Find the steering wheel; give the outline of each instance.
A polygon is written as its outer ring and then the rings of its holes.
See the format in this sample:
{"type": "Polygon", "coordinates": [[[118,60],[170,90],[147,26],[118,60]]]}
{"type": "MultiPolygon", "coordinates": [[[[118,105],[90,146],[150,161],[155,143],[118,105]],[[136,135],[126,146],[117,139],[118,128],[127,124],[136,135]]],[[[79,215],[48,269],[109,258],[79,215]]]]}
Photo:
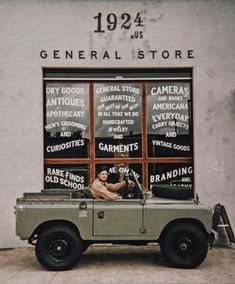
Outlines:
{"type": "Polygon", "coordinates": [[[132,173],[132,175],[135,181],[135,185],[130,191],[129,187],[129,183],[128,182],[130,178],[129,179],[129,175],[125,174],[124,177],[125,183],[125,187],[124,187],[122,192],[119,194],[121,195],[123,199],[136,199],[140,197],[139,189],[138,188],[138,183],[136,182],[136,178],[133,173],[131,169],[130,170],[132,173]]]}

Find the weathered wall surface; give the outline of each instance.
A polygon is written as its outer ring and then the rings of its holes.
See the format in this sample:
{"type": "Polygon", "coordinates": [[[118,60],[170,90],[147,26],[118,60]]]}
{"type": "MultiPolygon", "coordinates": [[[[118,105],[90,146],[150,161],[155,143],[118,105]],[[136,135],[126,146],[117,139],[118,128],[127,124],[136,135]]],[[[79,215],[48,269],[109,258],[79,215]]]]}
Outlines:
{"type": "Polygon", "coordinates": [[[235,196],[234,191],[235,177],[234,173],[235,155],[235,55],[234,51],[235,41],[235,1],[91,1],[29,1],[6,1],[0,0],[0,136],[1,164],[0,235],[0,248],[13,247],[22,245],[15,235],[13,209],[16,198],[26,191],[39,191],[43,186],[43,108],[42,67],[48,66],[55,67],[181,67],[189,66],[193,68],[195,179],[196,189],[202,201],[212,205],[218,202],[225,204],[235,227],[235,196]],[[128,13],[133,16],[140,12],[144,19],[143,38],[133,40],[130,35],[136,29],[126,30],[117,28],[115,32],[95,33],[96,25],[94,18],[100,11],[104,15],[111,13],[119,14],[128,13]],[[74,59],[65,59],[64,50],[74,50],[74,59]],[[91,50],[97,51],[99,59],[92,59],[89,55],[91,50]],[[48,54],[46,60],[40,57],[40,50],[46,50],[48,54]],[[102,59],[102,53],[106,50],[110,53],[110,59],[102,59]],[[175,58],[175,50],[181,50],[183,58],[175,58]],[[169,53],[169,57],[164,59],[161,53],[166,49],[169,53]],[[139,49],[145,56],[141,60],[136,56],[139,49]],[[83,59],[78,57],[78,50],[84,50],[83,59]],[[53,50],[58,50],[57,59],[53,57],[53,50]],[[157,50],[155,57],[151,56],[150,50],[157,50]],[[187,56],[188,50],[193,50],[192,56],[187,56]],[[120,60],[114,57],[117,50],[120,60]]]}

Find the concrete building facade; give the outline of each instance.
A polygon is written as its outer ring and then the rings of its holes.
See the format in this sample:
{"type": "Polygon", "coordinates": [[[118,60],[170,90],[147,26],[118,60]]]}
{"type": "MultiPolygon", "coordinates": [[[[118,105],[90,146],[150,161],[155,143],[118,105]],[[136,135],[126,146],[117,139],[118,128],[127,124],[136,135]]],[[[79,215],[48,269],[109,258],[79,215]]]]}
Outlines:
{"type": "Polygon", "coordinates": [[[235,225],[235,196],[234,192],[235,136],[235,54],[234,50],[235,42],[235,2],[231,0],[200,1],[186,1],[182,0],[170,1],[104,1],[42,0],[38,1],[26,0],[18,1],[14,0],[6,1],[0,0],[0,114],[1,118],[0,129],[1,168],[0,235],[0,248],[16,247],[24,245],[15,237],[13,208],[16,198],[22,196],[23,192],[40,191],[44,186],[44,129],[45,93],[43,79],[47,70],[80,70],[85,69],[94,70],[98,78],[99,72],[107,68],[140,70],[144,73],[146,69],[163,70],[167,69],[174,70],[188,69],[192,71],[193,117],[193,145],[194,187],[201,201],[212,205],[220,202],[226,206],[232,225],[235,225]]]}

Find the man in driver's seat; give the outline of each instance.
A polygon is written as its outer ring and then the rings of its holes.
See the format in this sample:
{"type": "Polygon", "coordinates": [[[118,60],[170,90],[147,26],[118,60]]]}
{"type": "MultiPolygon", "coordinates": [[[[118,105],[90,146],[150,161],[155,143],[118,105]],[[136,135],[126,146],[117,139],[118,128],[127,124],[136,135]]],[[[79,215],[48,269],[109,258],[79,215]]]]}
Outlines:
{"type": "MultiPolygon", "coordinates": [[[[110,183],[107,183],[108,175],[108,168],[105,166],[101,166],[97,171],[97,177],[94,181],[91,186],[91,192],[94,198],[98,199],[115,200],[122,199],[122,197],[114,192],[118,190],[122,189],[126,186],[126,182],[124,181],[119,182],[114,184],[110,183]]],[[[128,186],[133,187],[134,187],[135,183],[133,181],[129,180],[128,181],[128,186]]]]}

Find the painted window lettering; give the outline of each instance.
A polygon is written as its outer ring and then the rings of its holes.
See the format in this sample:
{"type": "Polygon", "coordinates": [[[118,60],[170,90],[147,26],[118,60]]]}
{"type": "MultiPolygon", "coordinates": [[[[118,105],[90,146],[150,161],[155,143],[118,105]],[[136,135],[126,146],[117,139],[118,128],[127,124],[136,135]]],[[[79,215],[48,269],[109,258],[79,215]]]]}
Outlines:
{"type": "Polygon", "coordinates": [[[115,156],[113,155],[125,154],[125,157],[139,157],[141,154],[142,141],[141,140],[141,96],[140,98],[141,88],[140,84],[127,84],[121,83],[95,84],[95,85],[95,113],[96,117],[95,138],[97,147],[96,150],[96,157],[104,157],[109,158],[115,156]]]}
{"type": "Polygon", "coordinates": [[[192,128],[191,99],[191,87],[189,82],[158,82],[148,84],[148,94],[147,98],[148,110],[148,127],[149,139],[148,143],[149,147],[149,156],[157,156],[183,155],[181,156],[191,155],[192,151],[192,133],[190,132],[192,128]],[[153,148],[157,146],[159,148],[153,148]]]}
{"type": "MultiPolygon", "coordinates": [[[[156,79],[153,71],[147,72],[140,70],[130,75],[126,70],[114,74],[112,70],[96,70],[100,77],[96,81],[94,77],[95,71],[82,70],[80,74],[77,70],[68,70],[69,74],[58,69],[51,72],[51,69],[45,72],[44,89],[44,130],[45,188],[75,189],[81,188],[92,183],[98,165],[104,163],[108,168],[129,167],[138,175],[138,179],[147,189],[161,185],[171,185],[176,178],[179,184],[192,189],[189,196],[193,195],[194,185],[193,172],[175,175],[184,167],[193,167],[192,90],[191,71],[187,69],[184,74],[184,69],[178,70],[159,71],[156,79]],[[84,176],[84,181],[80,182],[55,175],[49,175],[46,170],[50,168],[65,170],[79,176],[84,176]],[[57,76],[61,76],[61,81],[57,76]]],[[[120,176],[114,172],[110,172],[109,181],[118,182],[120,176]]],[[[86,52],[79,52],[79,56],[85,56],[86,52]]],[[[73,57],[77,53],[73,52],[73,57]]]]}
{"type": "Polygon", "coordinates": [[[69,157],[75,150],[78,157],[88,157],[89,139],[90,141],[89,132],[89,84],[73,83],[67,83],[55,82],[57,83],[48,82],[45,86],[45,106],[46,110],[45,115],[44,129],[45,145],[45,154],[47,158],[52,158],[60,155],[64,157],[69,157]]]}

